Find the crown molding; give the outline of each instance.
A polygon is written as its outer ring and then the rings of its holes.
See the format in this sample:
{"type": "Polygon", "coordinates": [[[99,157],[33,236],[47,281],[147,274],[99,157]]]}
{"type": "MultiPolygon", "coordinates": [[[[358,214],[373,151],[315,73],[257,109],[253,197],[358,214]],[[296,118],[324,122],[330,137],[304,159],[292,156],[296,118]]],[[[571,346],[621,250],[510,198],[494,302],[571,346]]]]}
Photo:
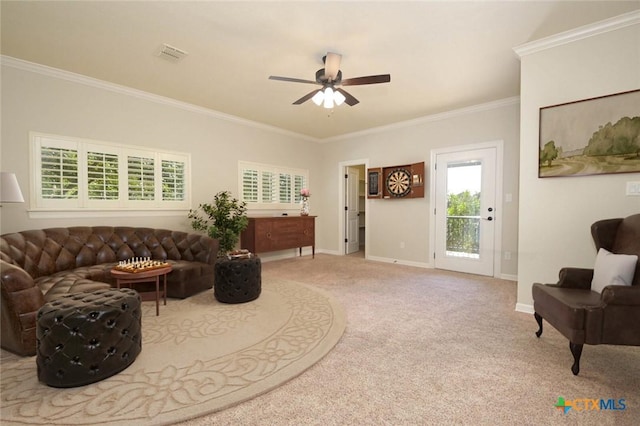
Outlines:
{"type": "Polygon", "coordinates": [[[488,110],[499,108],[519,103],[520,97],[514,97],[426,116],[419,118],[371,128],[361,131],[321,139],[252,121],[228,114],[169,98],[79,74],[35,63],[0,54],[0,63],[9,67],[67,81],[117,93],[199,114],[249,127],[255,128],[317,143],[325,143],[356,138],[361,136],[374,134],[396,129],[400,129],[488,110]]]}
{"type": "Polygon", "coordinates": [[[608,32],[613,31],[634,25],[640,24],[640,10],[636,10],[628,13],[560,33],[514,47],[513,49],[519,58],[528,55],[573,42],[608,32]]]}
{"type": "Polygon", "coordinates": [[[199,106],[158,95],[75,73],[35,63],[0,54],[0,63],[9,67],[39,74],[117,93],[195,113],[206,115],[213,118],[245,126],[293,137],[312,142],[317,142],[321,140],[309,136],[253,121],[199,106]]]}
{"type": "Polygon", "coordinates": [[[520,96],[516,96],[499,100],[467,107],[413,119],[395,123],[388,125],[375,127],[361,131],[341,135],[320,140],[321,143],[352,139],[358,137],[399,129],[417,126],[422,124],[454,118],[466,115],[500,108],[520,103],[520,96]]]}

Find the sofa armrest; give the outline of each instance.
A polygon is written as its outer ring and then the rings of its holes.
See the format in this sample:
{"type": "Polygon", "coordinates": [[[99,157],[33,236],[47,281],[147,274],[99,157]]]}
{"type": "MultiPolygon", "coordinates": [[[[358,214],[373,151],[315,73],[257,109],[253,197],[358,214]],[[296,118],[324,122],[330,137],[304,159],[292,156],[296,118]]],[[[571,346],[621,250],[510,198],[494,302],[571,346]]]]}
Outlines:
{"type": "Polygon", "coordinates": [[[629,286],[611,285],[604,288],[601,294],[601,300],[608,305],[615,305],[638,306],[640,309],[640,286],[629,286]]]}
{"type": "Polygon", "coordinates": [[[20,267],[0,260],[1,312],[1,334],[0,341],[2,348],[21,355],[34,355],[36,351],[36,318],[38,310],[44,305],[44,297],[41,291],[35,284],[32,277],[20,267]]]}
{"type": "Polygon", "coordinates": [[[591,284],[593,277],[593,269],[567,267],[560,269],[558,287],[569,288],[584,289],[588,290],[591,288],[591,284]]]}

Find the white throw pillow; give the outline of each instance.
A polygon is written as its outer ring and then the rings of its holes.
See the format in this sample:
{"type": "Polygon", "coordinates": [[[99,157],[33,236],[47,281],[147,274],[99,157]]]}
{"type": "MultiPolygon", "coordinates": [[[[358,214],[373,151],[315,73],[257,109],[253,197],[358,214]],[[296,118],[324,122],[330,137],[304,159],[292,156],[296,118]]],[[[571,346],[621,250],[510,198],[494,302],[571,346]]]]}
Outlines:
{"type": "Polygon", "coordinates": [[[602,248],[598,252],[595,264],[593,277],[591,285],[591,290],[595,291],[600,293],[607,285],[631,285],[639,256],[635,255],[614,254],[602,248]]]}

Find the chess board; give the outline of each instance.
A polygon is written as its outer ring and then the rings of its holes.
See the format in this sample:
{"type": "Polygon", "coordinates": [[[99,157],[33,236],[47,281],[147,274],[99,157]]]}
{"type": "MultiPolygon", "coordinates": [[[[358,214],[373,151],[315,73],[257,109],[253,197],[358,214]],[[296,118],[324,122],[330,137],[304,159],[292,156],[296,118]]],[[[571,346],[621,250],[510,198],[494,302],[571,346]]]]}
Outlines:
{"type": "Polygon", "coordinates": [[[170,266],[169,263],[161,261],[155,260],[131,260],[129,261],[124,261],[120,262],[116,265],[114,269],[120,271],[131,273],[138,273],[166,267],[170,266]]]}

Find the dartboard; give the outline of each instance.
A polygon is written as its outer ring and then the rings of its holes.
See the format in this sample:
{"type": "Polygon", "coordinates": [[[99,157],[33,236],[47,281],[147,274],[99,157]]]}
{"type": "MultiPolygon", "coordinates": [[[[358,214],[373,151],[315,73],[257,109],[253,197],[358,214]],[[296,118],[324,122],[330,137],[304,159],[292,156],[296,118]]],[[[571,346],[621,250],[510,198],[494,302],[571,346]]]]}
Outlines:
{"type": "Polygon", "coordinates": [[[410,180],[411,176],[409,171],[403,168],[399,168],[391,171],[387,177],[386,182],[386,187],[390,195],[394,197],[404,197],[409,193],[411,189],[410,180]]]}

